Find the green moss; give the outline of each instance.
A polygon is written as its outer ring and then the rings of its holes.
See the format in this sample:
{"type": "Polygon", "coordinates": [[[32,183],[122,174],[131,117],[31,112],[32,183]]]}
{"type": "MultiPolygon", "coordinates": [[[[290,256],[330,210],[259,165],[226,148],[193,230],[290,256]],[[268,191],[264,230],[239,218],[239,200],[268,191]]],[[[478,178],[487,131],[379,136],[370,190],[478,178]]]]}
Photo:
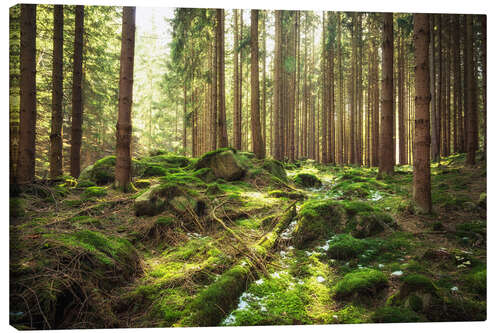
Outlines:
{"type": "Polygon", "coordinates": [[[134,181],[134,186],[139,189],[143,189],[148,188],[152,185],[151,180],[145,179],[139,179],[134,181]]]}
{"type": "Polygon", "coordinates": [[[356,217],[351,225],[353,237],[362,238],[373,236],[382,232],[388,229],[393,230],[397,228],[397,225],[395,221],[392,216],[384,212],[360,212],[356,217]]]}
{"type": "Polygon", "coordinates": [[[297,184],[304,187],[311,187],[318,188],[322,186],[322,182],[320,180],[316,175],[307,173],[298,173],[300,174],[296,174],[293,178],[293,181],[297,184]]]}
{"type": "Polygon", "coordinates": [[[173,217],[169,216],[161,216],[157,218],[156,223],[157,225],[166,226],[171,225],[174,221],[173,217]]]}
{"type": "Polygon", "coordinates": [[[352,217],[362,212],[372,212],[376,210],[372,205],[364,201],[342,201],[345,210],[348,217],[352,217]]]}
{"type": "Polygon", "coordinates": [[[269,173],[283,181],[287,181],[287,176],[282,163],[276,160],[265,160],[262,166],[263,169],[268,171],[269,173]]]}
{"type": "Polygon", "coordinates": [[[238,265],[223,273],[218,280],[210,285],[196,296],[192,303],[188,305],[187,310],[190,315],[184,318],[179,322],[179,326],[213,326],[218,325],[227,312],[236,305],[238,297],[246,288],[246,279],[250,272],[249,266],[238,265]]]}
{"type": "Polygon", "coordinates": [[[387,277],[380,271],[372,269],[361,269],[345,275],[334,287],[335,292],[338,297],[346,297],[354,294],[373,295],[388,285],[387,277]]]}
{"type": "Polygon", "coordinates": [[[84,202],[84,200],[78,199],[67,199],[62,201],[63,205],[70,208],[80,207],[84,202]]]}
{"type": "Polygon", "coordinates": [[[486,269],[482,269],[482,270],[477,271],[468,275],[467,280],[468,284],[472,291],[485,296],[486,295],[487,283],[487,274],[486,269]]]}
{"type": "Polygon", "coordinates": [[[270,276],[259,280],[259,284],[253,283],[245,293],[240,297],[240,302],[246,302],[248,306],[234,310],[225,320],[222,324],[234,326],[277,325],[306,324],[312,324],[310,317],[311,313],[308,304],[310,304],[307,287],[304,285],[296,285],[292,277],[285,272],[275,272],[270,276]]]}
{"type": "Polygon", "coordinates": [[[107,191],[105,188],[96,186],[90,186],[92,187],[87,187],[81,195],[82,199],[99,198],[103,197],[107,195],[107,191]]]}
{"type": "Polygon", "coordinates": [[[77,182],[76,188],[84,188],[88,187],[97,186],[97,185],[94,181],[88,180],[82,180],[77,182]]]}
{"type": "Polygon", "coordinates": [[[305,246],[310,242],[317,239],[324,239],[340,228],[344,214],[344,209],[340,204],[331,199],[327,199],[323,200],[307,200],[302,206],[298,218],[297,228],[294,231],[294,241],[299,248],[305,246]]]}
{"type": "Polygon", "coordinates": [[[116,163],[116,156],[110,155],[112,156],[107,156],[97,161],[92,165],[89,166],[82,171],[78,180],[80,182],[87,180],[88,181],[93,181],[98,185],[102,185],[110,183],[114,181],[114,170],[116,163]]]}
{"type": "Polygon", "coordinates": [[[165,176],[167,174],[167,170],[163,167],[159,165],[148,165],[142,174],[143,178],[144,177],[165,176]]]}
{"type": "Polygon", "coordinates": [[[275,198],[288,198],[294,200],[300,200],[305,198],[305,196],[304,194],[297,191],[288,191],[290,192],[279,190],[273,190],[268,192],[268,195],[275,198]]]}
{"type": "Polygon", "coordinates": [[[371,320],[376,323],[397,323],[414,322],[418,322],[422,321],[421,317],[415,312],[410,309],[406,308],[398,307],[390,307],[386,306],[382,307],[376,309],[375,313],[371,316],[371,320]]]}
{"type": "Polygon", "coordinates": [[[481,193],[477,204],[478,204],[479,207],[486,209],[487,205],[487,195],[484,191],[483,193],[481,193]]]}
{"type": "Polygon", "coordinates": [[[438,289],[432,281],[432,280],[422,275],[418,274],[412,274],[403,278],[403,284],[401,288],[401,292],[402,296],[408,295],[413,292],[436,294],[438,289]]]}
{"type": "Polygon", "coordinates": [[[203,168],[193,172],[193,176],[194,176],[202,180],[207,183],[215,181],[217,179],[214,174],[210,168],[203,168]]]}
{"type": "Polygon", "coordinates": [[[10,209],[9,213],[11,218],[16,218],[23,217],[25,214],[25,203],[23,199],[16,197],[11,197],[9,203],[9,209],[10,209]]]}
{"type": "Polygon", "coordinates": [[[367,247],[367,243],[364,241],[353,237],[349,234],[341,234],[336,236],[330,241],[329,249],[328,247],[327,253],[330,258],[339,259],[344,260],[359,256],[367,247]]]}
{"type": "Polygon", "coordinates": [[[209,195],[216,195],[220,194],[224,192],[221,188],[217,183],[212,183],[207,186],[206,194],[209,195]]]}
{"type": "Polygon", "coordinates": [[[334,313],[334,318],[336,319],[335,323],[348,324],[357,324],[366,322],[368,317],[367,310],[360,306],[354,305],[347,305],[342,309],[334,313]]]}

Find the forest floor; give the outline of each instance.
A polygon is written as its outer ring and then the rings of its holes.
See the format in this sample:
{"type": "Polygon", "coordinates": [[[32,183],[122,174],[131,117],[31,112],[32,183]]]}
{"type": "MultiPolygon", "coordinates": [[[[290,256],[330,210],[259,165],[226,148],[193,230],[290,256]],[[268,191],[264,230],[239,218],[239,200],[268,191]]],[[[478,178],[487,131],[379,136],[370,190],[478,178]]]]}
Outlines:
{"type": "Polygon", "coordinates": [[[464,155],[453,155],[432,166],[432,190],[433,214],[417,214],[411,200],[412,170],[410,166],[397,166],[394,176],[377,179],[377,168],[320,165],[309,160],[282,164],[271,160],[259,161],[247,153],[234,153],[245,170],[243,179],[230,181],[214,177],[207,168],[196,168],[197,159],[160,155],[143,159],[146,164],[134,182],[136,192],[127,195],[116,191],[108,181],[105,166],[84,179],[68,179],[53,183],[41,182],[27,189],[17,198],[11,198],[10,255],[10,322],[19,329],[48,328],[227,326],[481,320],[486,320],[486,165],[483,161],[473,168],[464,167],[464,155]],[[147,198],[156,211],[142,214],[136,202],[156,188],[167,189],[147,198]]]}

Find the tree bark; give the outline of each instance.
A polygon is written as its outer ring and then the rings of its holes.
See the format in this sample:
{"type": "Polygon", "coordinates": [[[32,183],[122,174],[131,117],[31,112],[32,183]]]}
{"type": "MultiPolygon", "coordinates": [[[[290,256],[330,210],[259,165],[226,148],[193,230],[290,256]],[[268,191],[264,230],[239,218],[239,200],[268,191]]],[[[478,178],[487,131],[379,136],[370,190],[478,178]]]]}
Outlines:
{"type": "Polygon", "coordinates": [[[64,20],[63,13],[63,5],[55,5],[53,12],[54,19],[53,34],[53,59],[52,82],[52,115],[51,124],[50,147],[50,178],[54,179],[62,175],[62,122],[63,118],[62,109],[62,100],[63,94],[62,75],[63,65],[62,61],[63,55],[63,24],[64,20]]]}
{"type": "Polygon", "coordinates": [[[74,45],[73,68],[73,79],[72,102],[72,116],[71,139],[70,166],[70,175],[76,178],[80,175],[80,159],[82,139],[83,106],[82,99],[82,80],[83,40],[84,18],[84,6],[76,6],[75,11],[75,36],[74,45]]]}
{"type": "Polygon", "coordinates": [[[122,38],[121,45],[120,68],[119,97],[117,130],[116,153],[115,184],[120,190],[126,192],[129,190],[131,178],[131,141],[132,131],[131,112],[133,101],[133,80],[134,58],[135,34],[135,7],[123,7],[122,38]]]}
{"type": "Polygon", "coordinates": [[[474,88],[473,53],[473,45],[472,28],[473,24],[472,19],[472,15],[466,15],[466,20],[465,61],[466,97],[466,112],[468,116],[467,137],[467,150],[466,163],[469,167],[475,165],[475,138],[477,123],[477,111],[474,107],[473,99],[475,98],[474,93],[475,89],[474,88]]]}
{"type": "Polygon", "coordinates": [[[226,122],[225,97],[225,64],[224,31],[224,9],[216,9],[217,17],[217,39],[216,37],[218,48],[218,69],[217,73],[218,77],[218,83],[217,87],[218,91],[218,100],[217,107],[218,105],[217,130],[218,134],[217,135],[218,142],[217,143],[219,148],[227,147],[228,145],[226,122]]]}
{"type": "Polygon", "coordinates": [[[234,8],[233,12],[234,20],[234,46],[233,50],[234,64],[234,81],[233,83],[234,87],[233,110],[233,140],[234,148],[241,151],[241,110],[239,109],[241,96],[240,97],[239,84],[240,79],[239,76],[239,54],[238,50],[239,44],[239,35],[238,10],[234,8]]]}
{"type": "Polygon", "coordinates": [[[278,160],[283,160],[282,147],[280,137],[280,123],[281,119],[280,115],[282,111],[281,95],[282,85],[282,67],[281,63],[282,53],[281,39],[282,33],[282,26],[281,21],[282,11],[278,10],[275,10],[275,44],[274,67],[274,97],[273,95],[274,103],[274,122],[274,158],[278,160]]]}
{"type": "Polygon", "coordinates": [[[393,112],[393,31],[393,13],[384,13],[383,16],[384,20],[383,31],[382,56],[382,71],[383,75],[382,80],[382,109],[381,124],[382,128],[381,132],[380,149],[380,158],[379,176],[392,175],[394,171],[394,148],[393,127],[394,123],[393,112]]]}
{"type": "Polygon", "coordinates": [[[259,73],[258,54],[259,50],[258,43],[258,22],[259,10],[251,10],[251,63],[251,120],[252,142],[252,149],[258,159],[263,159],[265,156],[265,152],[262,139],[259,104],[259,73]]]}
{"type": "Polygon", "coordinates": [[[415,73],[415,143],[414,166],[413,196],[417,208],[423,213],[430,213],[432,205],[431,200],[430,171],[430,127],[429,104],[430,100],[429,77],[429,21],[428,14],[415,14],[414,19],[415,73]]]}
{"type": "Polygon", "coordinates": [[[31,183],[34,179],[35,173],[35,136],[37,111],[36,110],[36,5],[21,4],[20,34],[20,112],[19,135],[19,150],[17,162],[17,184],[23,184],[31,183]]]}

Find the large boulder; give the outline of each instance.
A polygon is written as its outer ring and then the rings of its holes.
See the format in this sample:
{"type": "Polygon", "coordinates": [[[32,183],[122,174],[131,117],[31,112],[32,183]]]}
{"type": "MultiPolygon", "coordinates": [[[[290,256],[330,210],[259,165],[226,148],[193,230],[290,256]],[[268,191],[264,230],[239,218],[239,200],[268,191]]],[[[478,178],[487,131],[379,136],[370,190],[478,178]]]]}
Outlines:
{"type": "Polygon", "coordinates": [[[114,174],[116,162],[116,156],[111,155],[103,158],[97,161],[92,165],[87,166],[80,174],[78,181],[81,182],[86,182],[91,181],[98,185],[103,185],[111,183],[114,181],[114,174]]]}
{"type": "Polygon", "coordinates": [[[280,161],[274,160],[265,160],[262,166],[263,169],[267,171],[274,176],[283,181],[287,181],[287,175],[282,163],[280,161]]]}
{"type": "Polygon", "coordinates": [[[135,200],[134,204],[134,208],[136,216],[141,216],[145,215],[152,216],[156,215],[164,211],[168,206],[170,200],[177,196],[182,196],[184,193],[178,186],[169,184],[158,184],[153,186],[147,191],[137,198],[135,200]]]}
{"type": "Polygon", "coordinates": [[[228,148],[214,151],[207,153],[200,158],[195,165],[195,169],[200,170],[198,169],[208,168],[212,171],[216,178],[221,178],[230,181],[242,179],[245,174],[247,168],[238,160],[237,153],[233,150],[228,148]]]}
{"type": "Polygon", "coordinates": [[[134,208],[136,216],[144,216],[142,215],[152,216],[157,215],[168,209],[170,210],[180,217],[190,217],[194,213],[199,216],[201,216],[205,209],[206,205],[204,201],[190,195],[177,184],[168,183],[166,184],[158,184],[153,186],[147,191],[137,198],[134,203],[134,208]]]}
{"type": "Polygon", "coordinates": [[[298,215],[298,222],[296,228],[293,233],[294,241],[295,245],[299,248],[303,248],[311,242],[318,239],[325,239],[335,232],[340,231],[345,213],[342,205],[330,199],[324,200],[310,200],[303,204],[298,215]]]}

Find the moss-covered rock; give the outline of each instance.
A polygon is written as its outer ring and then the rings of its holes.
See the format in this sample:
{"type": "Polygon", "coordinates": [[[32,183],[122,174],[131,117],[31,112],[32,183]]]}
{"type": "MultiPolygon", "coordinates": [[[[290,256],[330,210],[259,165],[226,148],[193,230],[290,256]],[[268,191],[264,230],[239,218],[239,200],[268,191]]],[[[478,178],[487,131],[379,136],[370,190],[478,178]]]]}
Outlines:
{"type": "Polygon", "coordinates": [[[318,188],[322,186],[322,183],[318,177],[312,174],[306,173],[299,173],[293,177],[293,181],[298,185],[308,188],[318,188]]]}
{"type": "Polygon", "coordinates": [[[352,235],[357,238],[364,238],[373,236],[382,232],[386,230],[393,230],[397,228],[397,224],[390,214],[382,212],[377,212],[361,212],[354,218],[353,225],[352,235]]]}
{"type": "Polygon", "coordinates": [[[222,178],[229,181],[238,180],[242,178],[245,175],[246,169],[242,162],[238,159],[234,150],[227,148],[225,148],[207,153],[200,158],[195,165],[195,169],[200,170],[198,169],[208,168],[212,171],[216,178],[222,178]]]}
{"type": "Polygon", "coordinates": [[[351,218],[360,213],[365,212],[372,212],[376,210],[372,205],[365,201],[352,201],[348,200],[350,201],[342,201],[342,203],[346,212],[347,216],[347,217],[351,218]]]}
{"type": "Polygon", "coordinates": [[[331,199],[326,199],[324,200],[312,200],[306,201],[300,210],[298,217],[298,222],[296,228],[293,233],[294,241],[297,247],[302,248],[312,241],[319,239],[324,239],[336,231],[340,229],[344,216],[344,210],[341,204],[338,203],[331,199]]]}
{"type": "Polygon", "coordinates": [[[430,320],[433,316],[433,313],[443,308],[444,301],[438,290],[438,289],[431,279],[419,274],[412,274],[403,278],[403,283],[398,292],[389,298],[387,304],[393,306],[401,306],[412,309],[414,311],[425,314],[430,320]]]}
{"type": "Polygon", "coordinates": [[[207,186],[206,194],[209,195],[216,195],[220,194],[224,192],[222,188],[216,183],[212,183],[207,186]]]}
{"type": "Polygon", "coordinates": [[[76,188],[85,188],[93,186],[97,186],[98,185],[94,182],[90,180],[82,180],[77,182],[76,188]]]}
{"type": "Polygon", "coordinates": [[[262,166],[263,169],[269,172],[269,173],[283,181],[287,181],[287,175],[282,163],[276,160],[271,160],[267,159],[269,160],[265,160],[262,166]]]}
{"type": "Polygon", "coordinates": [[[97,161],[92,165],[90,165],[83,170],[78,178],[78,182],[89,181],[95,182],[98,185],[103,185],[111,183],[114,181],[114,171],[116,163],[116,156],[110,155],[112,156],[107,156],[97,161]]]}
{"type": "Polygon", "coordinates": [[[376,309],[375,313],[371,316],[371,320],[376,323],[398,323],[415,322],[419,322],[423,320],[417,313],[410,309],[402,307],[390,307],[386,306],[382,307],[376,309]]]}
{"type": "Polygon", "coordinates": [[[360,296],[364,295],[369,296],[374,296],[383,289],[388,286],[388,281],[383,272],[372,269],[361,269],[347,274],[334,286],[335,295],[340,298],[352,296],[360,296]]]}
{"type": "Polygon", "coordinates": [[[425,260],[436,262],[448,261],[452,261],[453,257],[451,253],[443,249],[437,249],[431,248],[426,250],[424,254],[422,255],[422,259],[425,260]]]}
{"type": "Polygon", "coordinates": [[[147,191],[134,200],[134,208],[136,216],[140,216],[147,215],[152,216],[156,215],[160,213],[166,209],[169,201],[173,198],[177,196],[181,196],[185,193],[179,186],[170,184],[158,184],[153,186],[147,191]]]}

